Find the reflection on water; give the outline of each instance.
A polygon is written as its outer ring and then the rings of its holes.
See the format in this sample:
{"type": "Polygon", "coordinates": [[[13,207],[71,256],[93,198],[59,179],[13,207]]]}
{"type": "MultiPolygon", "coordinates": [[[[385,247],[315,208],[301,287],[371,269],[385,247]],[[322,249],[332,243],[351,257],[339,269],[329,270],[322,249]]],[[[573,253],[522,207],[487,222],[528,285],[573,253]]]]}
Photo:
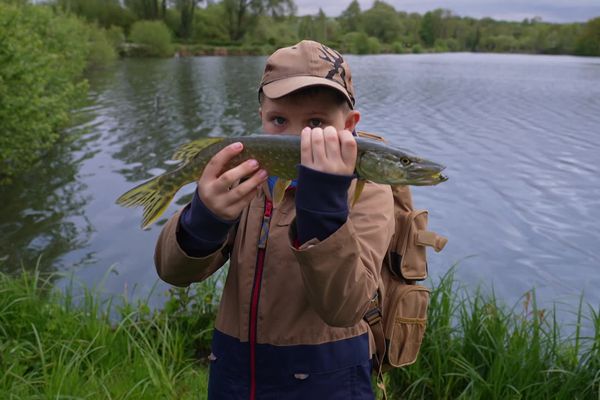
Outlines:
{"type": "MultiPolygon", "coordinates": [[[[357,105],[364,115],[359,128],[383,134],[392,142],[447,165],[450,180],[439,186],[414,189],[416,207],[431,209],[431,227],[451,239],[444,253],[430,256],[430,273],[435,277],[445,272],[451,264],[462,259],[457,272],[461,282],[493,284],[498,295],[511,303],[534,285],[542,299],[575,302],[583,289],[586,301],[600,302],[596,287],[600,285],[598,245],[600,241],[600,172],[597,160],[600,149],[600,59],[561,57],[458,54],[437,55],[350,56],[358,99],[357,105]]],[[[173,167],[168,159],[180,144],[205,136],[239,136],[259,131],[257,88],[265,59],[261,57],[204,57],[163,60],[123,60],[112,70],[92,77],[91,105],[81,110],[83,121],[69,131],[78,139],[73,143],[59,146],[23,181],[0,192],[4,208],[0,210],[0,259],[9,256],[1,268],[31,267],[42,250],[44,265],[75,272],[80,279],[93,286],[112,265],[120,273],[109,277],[105,286],[114,293],[136,284],[143,295],[157,280],[153,265],[153,247],[162,222],[192,196],[193,184],[182,189],[160,222],[147,231],[140,230],[141,210],[121,208],[113,203],[118,196],[136,184],[173,167]]]]}
{"type": "MultiPolygon", "coordinates": [[[[66,254],[76,249],[83,249],[87,244],[93,228],[86,215],[85,208],[91,194],[86,191],[87,186],[84,180],[78,179],[78,172],[80,165],[94,155],[81,150],[86,146],[85,140],[77,140],[76,144],[72,142],[62,143],[54,147],[50,153],[27,174],[21,177],[10,187],[0,187],[1,206],[0,211],[0,256],[3,261],[3,270],[14,271],[24,268],[32,268],[39,262],[39,270],[49,270],[63,265],[61,258],[66,254]]],[[[67,140],[77,137],[78,133],[73,132],[68,135],[67,140]]],[[[84,255],[78,262],[83,262],[89,255],[84,255]]]]}

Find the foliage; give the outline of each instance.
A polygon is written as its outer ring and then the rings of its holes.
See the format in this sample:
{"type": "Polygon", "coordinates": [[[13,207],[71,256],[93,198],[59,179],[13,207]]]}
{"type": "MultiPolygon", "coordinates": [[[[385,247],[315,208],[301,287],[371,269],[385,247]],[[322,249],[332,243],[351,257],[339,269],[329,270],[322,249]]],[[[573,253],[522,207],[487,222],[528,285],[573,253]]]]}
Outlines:
{"type": "Polygon", "coordinates": [[[106,31],[106,35],[109,42],[110,42],[114,49],[116,49],[120,47],[125,41],[125,35],[123,29],[119,26],[110,26],[106,31]]]}
{"type": "Polygon", "coordinates": [[[69,118],[69,111],[86,94],[86,82],[79,80],[86,65],[89,52],[90,29],[82,22],[73,17],[54,15],[50,8],[37,6],[13,6],[0,3],[0,182],[7,183],[18,173],[31,167],[36,160],[60,138],[59,130],[68,124],[69,118]]]}
{"type": "Polygon", "coordinates": [[[165,24],[161,21],[139,21],[133,24],[129,38],[132,43],[144,46],[140,55],[163,57],[172,55],[173,53],[171,42],[171,33],[165,24]]]}
{"type": "Polygon", "coordinates": [[[66,13],[73,13],[91,22],[95,22],[101,26],[107,28],[113,25],[128,29],[137,17],[128,9],[121,7],[119,0],[56,0],[57,6],[66,13]]]}
{"type": "Polygon", "coordinates": [[[118,34],[123,35],[119,27],[113,27],[111,32],[112,38],[109,34],[107,30],[93,26],[89,26],[89,41],[90,45],[89,52],[87,59],[88,63],[88,67],[102,67],[107,65],[114,61],[117,57],[116,47],[121,43],[116,43],[120,38],[118,34]]]}
{"type": "Polygon", "coordinates": [[[575,50],[576,54],[586,56],[600,56],[600,16],[587,22],[576,42],[576,48],[575,50]]]}
{"type": "Polygon", "coordinates": [[[380,0],[376,0],[370,9],[364,12],[361,17],[362,26],[366,34],[376,38],[380,41],[386,43],[391,43],[399,37],[402,30],[402,26],[397,13],[394,7],[380,0]]]}
{"type": "Polygon", "coordinates": [[[176,7],[180,14],[180,25],[178,33],[181,38],[188,38],[192,37],[194,25],[194,18],[195,10],[197,6],[199,1],[195,0],[175,0],[176,7]]]}
{"type": "MultiPolygon", "coordinates": [[[[73,283],[63,292],[54,291],[52,281],[61,277],[56,275],[42,276],[37,270],[12,277],[0,272],[0,371],[0,398],[62,398],[197,399],[206,394],[207,373],[205,368],[197,368],[196,356],[205,355],[206,346],[199,352],[193,347],[196,337],[205,337],[211,330],[211,325],[205,321],[214,320],[214,307],[189,307],[187,313],[181,309],[184,305],[173,299],[168,302],[168,311],[151,311],[145,302],[131,303],[123,299],[103,299],[100,292],[76,288],[73,283]],[[110,317],[115,314],[119,316],[117,322],[110,317]]],[[[197,301],[204,304],[206,293],[197,292],[197,301]]],[[[185,307],[194,302],[186,298],[185,307]]]]}
{"type": "Polygon", "coordinates": [[[362,14],[361,10],[360,5],[357,0],[352,0],[348,7],[344,10],[338,19],[342,28],[346,32],[351,32],[358,31],[362,30],[362,14]]]}
{"type": "Polygon", "coordinates": [[[223,3],[209,4],[207,7],[196,10],[194,23],[195,27],[193,35],[194,42],[202,43],[222,44],[229,41],[229,33],[226,26],[221,22],[227,17],[223,3]]]}
{"type": "Polygon", "coordinates": [[[357,0],[350,1],[346,9],[337,17],[329,17],[320,9],[316,15],[296,16],[295,0],[220,0],[203,2],[199,0],[54,0],[62,7],[104,27],[121,26],[127,33],[135,20],[162,20],[167,25],[173,36],[188,44],[233,47],[247,45],[263,47],[265,51],[275,46],[286,46],[302,39],[311,39],[324,42],[334,47],[346,45],[354,52],[369,52],[368,37],[376,38],[378,42],[371,40],[372,51],[401,52],[407,49],[418,51],[459,51],[512,52],[542,54],[565,54],[598,55],[598,22],[591,20],[586,24],[574,23],[564,24],[546,23],[539,18],[527,19],[520,22],[460,17],[445,9],[435,9],[422,15],[398,10],[383,0],[375,0],[369,9],[362,10],[357,0]]]}
{"type": "Polygon", "coordinates": [[[600,392],[600,309],[590,307],[589,312],[584,314],[581,303],[575,316],[576,322],[574,332],[568,337],[561,333],[555,310],[551,311],[537,308],[534,291],[529,291],[523,298],[523,305],[509,309],[492,295],[484,295],[479,291],[472,294],[457,285],[451,270],[433,290],[429,308],[429,318],[427,331],[416,363],[412,365],[392,372],[389,378],[394,394],[391,398],[445,398],[492,399],[594,399],[600,392]],[[587,338],[582,332],[582,326],[586,321],[593,333],[587,338]]]}
{"type": "MultiPolygon", "coordinates": [[[[54,289],[53,281],[66,277],[57,274],[43,275],[36,270],[13,276],[0,273],[0,371],[0,398],[160,398],[197,399],[206,393],[207,372],[199,361],[206,359],[220,292],[227,270],[222,270],[208,280],[191,288],[172,288],[163,309],[151,311],[145,301],[131,302],[125,297],[107,298],[97,289],[78,288],[72,281],[62,292],[54,289]]],[[[600,391],[600,309],[591,307],[585,312],[581,303],[574,314],[575,324],[569,337],[562,333],[555,312],[538,308],[534,292],[525,293],[522,304],[511,308],[502,305],[493,295],[484,295],[481,291],[469,292],[454,281],[452,269],[432,290],[427,331],[416,364],[386,373],[388,393],[392,399],[452,398],[497,399],[595,399],[600,391]]]]}
{"type": "Polygon", "coordinates": [[[257,23],[252,29],[249,36],[246,41],[247,42],[254,45],[267,44],[276,48],[287,46],[292,43],[296,42],[297,38],[285,22],[270,21],[268,16],[259,16],[257,19],[257,23]]]}
{"type": "Polygon", "coordinates": [[[138,19],[143,20],[149,20],[158,19],[164,16],[167,5],[168,0],[124,0],[125,6],[134,13],[138,19]]]}
{"type": "Polygon", "coordinates": [[[296,9],[293,0],[222,0],[226,17],[224,21],[231,41],[238,42],[243,39],[247,31],[251,29],[256,23],[258,16],[271,14],[273,18],[280,18],[293,15],[296,9]]]}
{"type": "Polygon", "coordinates": [[[369,38],[367,34],[363,32],[351,32],[346,34],[342,37],[342,41],[340,50],[342,53],[357,54],[368,54],[370,49],[369,48],[369,38]]]}

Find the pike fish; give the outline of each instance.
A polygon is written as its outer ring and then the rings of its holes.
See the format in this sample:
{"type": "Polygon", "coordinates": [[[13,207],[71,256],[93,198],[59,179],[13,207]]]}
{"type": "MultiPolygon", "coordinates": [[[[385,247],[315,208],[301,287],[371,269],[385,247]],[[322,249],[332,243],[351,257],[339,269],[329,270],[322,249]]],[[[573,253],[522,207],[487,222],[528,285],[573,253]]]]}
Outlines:
{"type": "MultiPolygon", "coordinates": [[[[214,155],[225,147],[235,142],[243,143],[243,151],[229,162],[225,169],[229,169],[251,158],[258,160],[260,166],[270,174],[279,178],[274,188],[273,199],[275,204],[279,203],[291,181],[297,177],[296,165],[300,164],[300,135],[252,135],[240,137],[212,137],[199,139],[181,146],[172,157],[173,160],[180,160],[180,164],[175,170],[168,171],[145,182],[126,192],[117,199],[117,204],[128,207],[143,206],[142,228],[146,228],[158,219],[168,206],[176,193],[181,187],[198,179],[207,163],[214,155]]],[[[388,145],[382,141],[359,136],[372,135],[359,132],[357,143],[357,158],[355,170],[358,180],[353,198],[352,205],[359,199],[364,183],[368,180],[379,184],[428,186],[438,184],[449,179],[440,172],[446,167],[417,156],[406,150],[388,145]]]]}

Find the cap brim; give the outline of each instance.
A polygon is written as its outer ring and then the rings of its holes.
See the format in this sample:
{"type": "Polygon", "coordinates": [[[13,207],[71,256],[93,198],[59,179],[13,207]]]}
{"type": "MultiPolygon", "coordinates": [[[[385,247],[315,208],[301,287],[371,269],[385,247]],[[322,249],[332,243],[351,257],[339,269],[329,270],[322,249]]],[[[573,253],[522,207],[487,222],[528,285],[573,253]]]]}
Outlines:
{"type": "Polygon", "coordinates": [[[278,80],[264,85],[262,89],[266,96],[271,99],[277,99],[300,89],[312,86],[327,86],[336,89],[345,96],[351,108],[353,108],[353,101],[352,99],[342,85],[334,81],[325,78],[321,78],[313,76],[296,76],[278,80]]]}

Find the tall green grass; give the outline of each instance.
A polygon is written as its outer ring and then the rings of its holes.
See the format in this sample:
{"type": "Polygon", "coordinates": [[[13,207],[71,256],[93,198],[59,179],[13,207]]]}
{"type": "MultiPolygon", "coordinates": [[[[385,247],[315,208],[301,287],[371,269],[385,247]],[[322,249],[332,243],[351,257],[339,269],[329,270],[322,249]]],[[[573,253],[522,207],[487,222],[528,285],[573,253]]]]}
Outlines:
{"type": "MultiPolygon", "coordinates": [[[[0,399],[73,399],[201,399],[207,396],[207,366],[201,362],[207,354],[224,271],[192,289],[172,289],[162,310],[151,311],[144,301],[133,303],[121,298],[103,299],[99,291],[74,289],[74,284],[68,285],[66,290],[56,290],[53,281],[61,276],[24,271],[19,276],[0,275],[0,399]]],[[[457,284],[450,272],[434,287],[429,312],[429,325],[417,362],[411,366],[391,371],[386,377],[388,395],[394,399],[600,399],[600,312],[598,308],[579,306],[574,312],[574,326],[566,326],[570,331],[566,335],[556,318],[556,310],[547,311],[537,307],[534,292],[528,292],[517,306],[508,308],[492,295],[486,295],[479,291],[473,293],[457,284]]]]}
{"type": "Polygon", "coordinates": [[[193,295],[186,289],[173,290],[164,310],[151,312],[147,305],[141,302],[134,304],[123,300],[118,307],[114,298],[102,302],[99,293],[86,290],[79,296],[74,295],[73,285],[64,291],[53,290],[55,275],[43,276],[38,272],[23,272],[20,276],[12,277],[0,272],[0,399],[57,399],[61,398],[126,399],[200,399],[205,397],[207,386],[207,371],[198,361],[198,356],[205,354],[208,344],[206,332],[210,333],[215,310],[210,287],[208,291],[199,290],[193,295]],[[120,315],[115,322],[114,313],[120,315]]]}
{"type": "Polygon", "coordinates": [[[589,306],[585,310],[581,302],[574,314],[574,327],[566,326],[571,333],[565,335],[556,315],[556,307],[551,311],[538,308],[534,291],[527,292],[516,306],[510,308],[502,304],[493,294],[485,296],[480,290],[472,294],[456,283],[451,270],[433,290],[429,311],[429,321],[426,334],[417,362],[411,366],[391,372],[387,380],[394,399],[569,399],[600,399],[600,306],[589,306]],[[584,324],[592,334],[584,336],[582,328],[584,324]]]}

